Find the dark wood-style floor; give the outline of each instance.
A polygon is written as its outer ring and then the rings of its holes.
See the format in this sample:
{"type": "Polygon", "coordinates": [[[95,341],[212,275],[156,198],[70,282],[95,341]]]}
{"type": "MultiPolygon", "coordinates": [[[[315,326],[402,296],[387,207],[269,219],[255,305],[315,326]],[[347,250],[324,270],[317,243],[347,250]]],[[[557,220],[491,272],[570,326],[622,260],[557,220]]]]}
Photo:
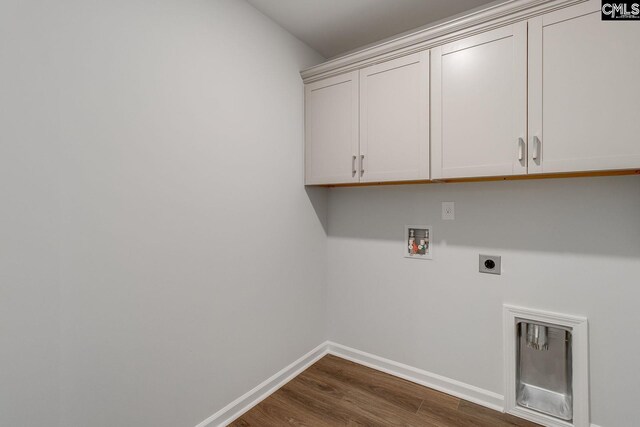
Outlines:
{"type": "Polygon", "coordinates": [[[538,425],[457,398],[333,356],[327,355],[234,422],[230,426],[258,426],[262,427],[291,425],[298,426],[405,426],[466,427],[474,426],[499,427],[512,426],[529,427],[538,425]]]}

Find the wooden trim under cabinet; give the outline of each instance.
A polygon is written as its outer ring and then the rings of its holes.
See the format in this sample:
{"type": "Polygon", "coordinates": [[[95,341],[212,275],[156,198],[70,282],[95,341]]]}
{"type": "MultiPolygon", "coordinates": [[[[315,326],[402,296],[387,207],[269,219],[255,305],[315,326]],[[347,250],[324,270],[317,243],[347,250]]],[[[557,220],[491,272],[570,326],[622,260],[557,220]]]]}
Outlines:
{"type": "Polygon", "coordinates": [[[574,178],[587,177],[620,176],[640,175],[640,170],[636,169],[630,169],[626,170],[602,171],[562,173],[543,174],[529,175],[505,176],[466,178],[431,180],[398,181],[394,182],[374,182],[343,184],[338,184],[316,185],[319,187],[336,188],[343,187],[357,187],[374,186],[397,185],[431,184],[446,183],[480,182],[501,181],[531,180],[548,179],[574,178]]]}

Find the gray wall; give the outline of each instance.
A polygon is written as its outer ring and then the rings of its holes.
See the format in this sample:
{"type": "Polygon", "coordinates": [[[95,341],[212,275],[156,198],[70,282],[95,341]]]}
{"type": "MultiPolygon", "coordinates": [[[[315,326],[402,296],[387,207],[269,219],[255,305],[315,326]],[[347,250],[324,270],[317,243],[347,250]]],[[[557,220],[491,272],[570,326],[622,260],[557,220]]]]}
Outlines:
{"type": "Polygon", "coordinates": [[[640,309],[640,176],[557,180],[426,185],[418,186],[331,189],[329,195],[329,254],[328,297],[330,338],[334,341],[498,393],[503,394],[502,335],[502,303],[586,316],[589,320],[592,422],[604,426],[619,427],[636,425],[635,401],[640,392],[637,362],[640,351],[640,309]],[[403,228],[405,224],[432,225],[435,241],[433,261],[404,259],[403,228]],[[502,255],[503,272],[501,276],[478,274],[478,253],[502,255]],[[455,201],[455,221],[441,221],[441,201],[455,201]]]}
{"type": "Polygon", "coordinates": [[[640,346],[638,299],[640,268],[640,177],[630,177],[340,189],[306,191],[302,185],[303,90],[298,70],[320,61],[320,57],[242,1],[73,1],[54,3],[6,0],[0,6],[0,197],[0,426],[193,426],[328,338],[335,341],[502,394],[501,305],[507,303],[588,316],[590,322],[592,421],[603,426],[632,426],[639,383],[635,366],[640,346]],[[403,259],[403,226],[409,222],[434,225],[435,253],[432,262],[403,259]],[[477,256],[480,252],[503,255],[504,274],[500,277],[477,274],[477,256]],[[456,221],[440,221],[441,201],[456,201],[456,221]]]}
{"type": "Polygon", "coordinates": [[[193,426],[325,340],[326,195],[323,191],[307,193],[303,186],[303,87],[298,71],[323,59],[241,0],[194,1],[146,0],[36,2],[9,0],[0,5],[0,100],[0,169],[2,194],[0,260],[0,425],[25,427],[46,425],[77,426],[193,426]]]}
{"type": "Polygon", "coordinates": [[[52,70],[53,42],[43,28],[49,27],[46,8],[16,0],[2,0],[0,6],[0,426],[40,426],[56,424],[58,417],[59,260],[59,245],[58,136],[57,111],[58,75],[52,70]]]}

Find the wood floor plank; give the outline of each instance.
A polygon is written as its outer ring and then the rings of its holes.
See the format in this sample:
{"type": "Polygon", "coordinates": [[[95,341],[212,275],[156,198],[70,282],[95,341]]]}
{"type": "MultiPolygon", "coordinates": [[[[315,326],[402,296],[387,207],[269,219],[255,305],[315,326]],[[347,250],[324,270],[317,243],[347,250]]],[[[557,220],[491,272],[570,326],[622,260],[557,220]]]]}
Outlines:
{"type": "Polygon", "coordinates": [[[231,427],[250,427],[251,425],[252,424],[243,417],[245,416],[242,416],[230,424],[228,425],[231,427]]]}
{"type": "Polygon", "coordinates": [[[292,406],[306,410],[313,415],[322,419],[331,425],[347,425],[350,423],[357,425],[380,425],[378,421],[374,418],[358,412],[344,403],[344,392],[338,397],[335,393],[330,395],[325,394],[322,390],[327,386],[318,387],[307,381],[300,381],[296,378],[281,389],[282,393],[282,398],[288,400],[292,406]]]}
{"type": "Polygon", "coordinates": [[[279,408],[273,404],[274,400],[273,396],[270,396],[237,420],[230,424],[230,426],[237,427],[245,427],[268,426],[283,425],[283,419],[289,418],[290,408],[285,408],[282,414],[279,408]]]}
{"type": "Polygon", "coordinates": [[[354,426],[458,427],[532,427],[537,425],[527,421],[495,411],[343,359],[328,354],[230,425],[236,427],[273,427],[286,425],[304,427],[354,426]]]}
{"type": "Polygon", "coordinates": [[[310,371],[317,371],[323,374],[340,380],[348,387],[361,389],[384,399],[392,402],[406,410],[415,413],[420,406],[425,394],[425,388],[418,385],[389,375],[364,366],[329,355],[310,368],[310,371]]]}
{"type": "Polygon", "coordinates": [[[423,401],[420,409],[427,410],[430,408],[442,408],[442,410],[455,411],[457,410],[461,401],[459,398],[450,395],[431,389],[424,387],[425,391],[422,395],[423,401]]]}
{"type": "Polygon", "coordinates": [[[426,405],[420,408],[418,415],[427,421],[434,423],[439,427],[512,427],[516,426],[527,427],[533,427],[538,425],[524,420],[465,401],[461,400],[459,405],[456,411],[452,411],[440,406],[426,405]]]}
{"type": "Polygon", "coordinates": [[[482,424],[482,420],[477,420],[468,414],[462,413],[457,410],[452,410],[436,405],[431,405],[429,406],[424,406],[420,408],[417,415],[426,423],[430,423],[438,427],[478,427],[482,426],[491,427],[503,427],[504,423],[490,425],[482,424]]]}
{"type": "Polygon", "coordinates": [[[539,426],[532,422],[507,414],[495,411],[468,401],[461,401],[459,408],[459,411],[467,414],[473,414],[475,417],[488,420],[487,422],[497,419],[508,423],[508,425],[522,427],[534,427],[539,426]]]}
{"type": "Polygon", "coordinates": [[[313,381],[326,384],[334,388],[341,388],[345,389],[345,394],[340,404],[347,405],[348,409],[354,413],[374,421],[378,424],[382,425],[399,426],[410,426],[425,425],[416,415],[417,408],[407,410],[402,404],[398,405],[396,401],[387,400],[373,393],[366,389],[362,389],[355,387],[349,387],[349,384],[342,383],[340,379],[322,374],[322,372],[316,372],[309,370],[300,375],[307,381],[313,381]]]}
{"type": "Polygon", "coordinates": [[[276,393],[268,398],[230,425],[233,427],[271,427],[287,425],[302,427],[329,427],[337,424],[325,421],[322,417],[318,417],[306,410],[306,408],[301,409],[292,404],[292,402],[276,393]]]}

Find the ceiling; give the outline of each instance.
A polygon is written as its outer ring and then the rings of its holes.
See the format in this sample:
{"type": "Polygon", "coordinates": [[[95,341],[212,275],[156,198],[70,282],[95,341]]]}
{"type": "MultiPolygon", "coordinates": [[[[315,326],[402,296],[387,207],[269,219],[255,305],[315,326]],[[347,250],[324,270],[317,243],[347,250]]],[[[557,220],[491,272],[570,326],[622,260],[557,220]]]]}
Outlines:
{"type": "Polygon", "coordinates": [[[247,0],[255,7],[288,31],[327,58],[335,57],[341,54],[409,30],[427,25],[480,6],[496,2],[493,0],[247,0]]]}

